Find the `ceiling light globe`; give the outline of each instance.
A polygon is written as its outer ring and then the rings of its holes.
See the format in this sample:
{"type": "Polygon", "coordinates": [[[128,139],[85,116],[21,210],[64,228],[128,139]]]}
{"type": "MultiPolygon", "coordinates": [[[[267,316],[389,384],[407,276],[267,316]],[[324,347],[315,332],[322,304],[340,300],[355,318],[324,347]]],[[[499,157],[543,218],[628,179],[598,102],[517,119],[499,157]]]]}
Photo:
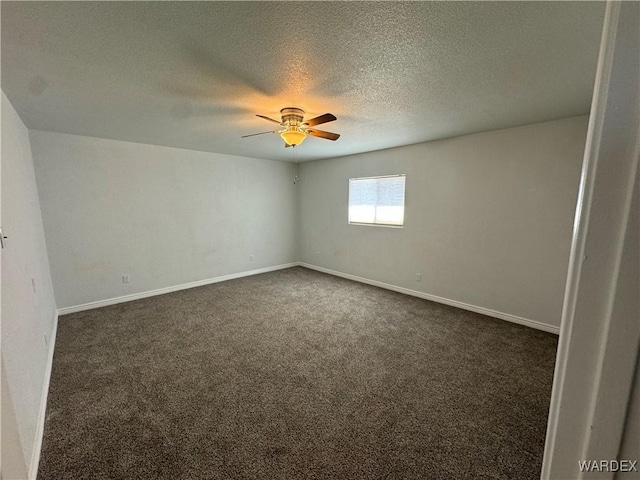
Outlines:
{"type": "Polygon", "coordinates": [[[296,146],[302,143],[306,137],[306,133],[302,131],[297,127],[291,127],[285,131],[281,133],[281,136],[287,145],[296,146]]]}

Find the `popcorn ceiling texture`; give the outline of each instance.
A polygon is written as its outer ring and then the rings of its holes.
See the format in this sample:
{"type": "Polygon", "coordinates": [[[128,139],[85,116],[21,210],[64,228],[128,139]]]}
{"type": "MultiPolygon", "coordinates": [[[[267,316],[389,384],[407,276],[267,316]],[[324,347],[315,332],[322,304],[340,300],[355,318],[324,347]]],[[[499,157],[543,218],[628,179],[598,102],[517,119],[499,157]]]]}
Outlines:
{"type": "Polygon", "coordinates": [[[585,114],[589,111],[604,10],[604,2],[2,2],[2,87],[28,128],[277,160],[310,160],[358,153],[443,138],[585,114]],[[310,116],[331,112],[339,118],[322,128],[343,135],[336,143],[310,137],[299,149],[285,149],[279,136],[269,135],[240,139],[241,135],[271,130],[273,125],[254,116],[256,112],[278,118],[279,109],[289,106],[304,108],[310,116]]]}
{"type": "Polygon", "coordinates": [[[555,335],[298,267],[60,317],[38,479],[289,479],[539,479],[557,340],[555,335]]]}

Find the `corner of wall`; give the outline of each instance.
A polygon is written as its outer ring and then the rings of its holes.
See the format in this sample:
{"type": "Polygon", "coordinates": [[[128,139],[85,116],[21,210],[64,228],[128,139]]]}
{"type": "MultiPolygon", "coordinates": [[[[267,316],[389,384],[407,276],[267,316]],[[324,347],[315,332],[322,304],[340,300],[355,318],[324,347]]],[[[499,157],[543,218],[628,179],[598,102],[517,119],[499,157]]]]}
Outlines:
{"type": "Polygon", "coordinates": [[[2,254],[2,360],[7,388],[13,400],[16,433],[12,439],[5,438],[3,428],[3,440],[19,444],[25,461],[33,461],[41,436],[39,424],[43,423],[51,361],[55,341],[56,307],[52,284],[30,142],[28,130],[6,95],[2,91],[2,175],[0,179],[2,199],[2,224],[4,233],[8,238],[7,246],[2,254]]]}

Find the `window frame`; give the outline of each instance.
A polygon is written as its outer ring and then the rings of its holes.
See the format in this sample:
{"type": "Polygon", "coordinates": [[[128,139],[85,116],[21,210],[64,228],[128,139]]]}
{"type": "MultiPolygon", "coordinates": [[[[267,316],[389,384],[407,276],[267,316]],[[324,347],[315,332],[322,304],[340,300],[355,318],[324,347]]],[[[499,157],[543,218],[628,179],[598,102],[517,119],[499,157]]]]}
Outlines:
{"type": "Polygon", "coordinates": [[[382,227],[400,229],[404,228],[405,222],[406,200],[406,173],[401,174],[379,175],[364,177],[354,177],[348,179],[347,211],[347,224],[351,225],[373,227],[382,227]],[[377,223],[354,222],[350,221],[350,214],[351,182],[357,180],[368,180],[390,178],[396,178],[399,177],[404,177],[403,202],[402,206],[403,208],[403,219],[401,225],[377,223]]]}

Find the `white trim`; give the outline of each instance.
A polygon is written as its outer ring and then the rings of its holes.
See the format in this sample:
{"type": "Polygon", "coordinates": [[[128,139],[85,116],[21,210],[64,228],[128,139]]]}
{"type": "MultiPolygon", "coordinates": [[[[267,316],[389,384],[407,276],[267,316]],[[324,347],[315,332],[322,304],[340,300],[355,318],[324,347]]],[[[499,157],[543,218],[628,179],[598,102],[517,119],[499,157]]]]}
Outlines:
{"type": "Polygon", "coordinates": [[[29,471],[29,480],[36,480],[40,458],[43,439],[48,395],[50,383],[58,322],[58,313],[55,313],[52,331],[49,339],[47,363],[45,371],[39,414],[36,427],[35,439],[35,443],[32,454],[29,471]]]}
{"type": "Polygon", "coordinates": [[[244,277],[298,266],[299,262],[290,263],[230,274],[168,287],[102,300],[58,309],[58,314],[63,315],[102,307],[131,301],[201,286],[244,277]]]}
{"type": "Polygon", "coordinates": [[[363,283],[394,291],[462,309],[485,315],[540,330],[555,334],[559,334],[559,327],[533,320],[494,310],[469,304],[462,302],[406,288],[337,271],[314,265],[301,262],[300,266],[325,273],[363,283]]]}
{"type": "Polygon", "coordinates": [[[571,339],[573,332],[579,285],[583,262],[585,258],[585,247],[596,173],[597,153],[600,147],[613,58],[613,52],[617,30],[616,20],[619,14],[619,3],[608,2],[606,7],[599,56],[593,93],[579,188],[574,219],[572,239],[561,321],[562,328],[557,351],[553,385],[548,419],[541,478],[550,479],[553,457],[556,448],[555,443],[557,436],[563,392],[561,387],[565,382],[571,339]]]}

